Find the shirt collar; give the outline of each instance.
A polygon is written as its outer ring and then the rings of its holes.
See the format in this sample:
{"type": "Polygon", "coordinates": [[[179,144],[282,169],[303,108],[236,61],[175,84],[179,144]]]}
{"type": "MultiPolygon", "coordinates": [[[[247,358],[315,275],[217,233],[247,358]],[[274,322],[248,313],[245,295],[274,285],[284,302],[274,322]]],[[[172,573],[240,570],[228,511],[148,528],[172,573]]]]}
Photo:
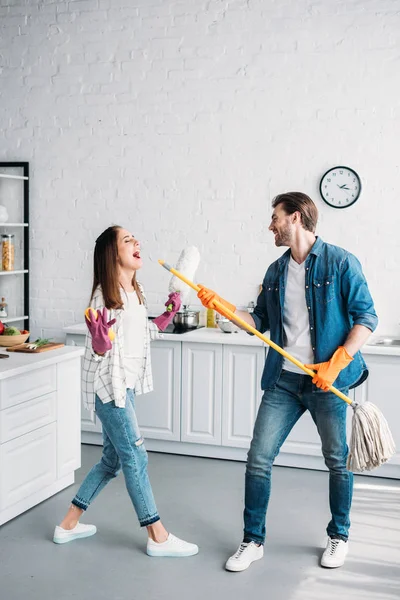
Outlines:
{"type": "MultiPolygon", "coordinates": [[[[317,256],[321,253],[322,249],[324,243],[321,237],[317,236],[316,235],[316,240],[309,253],[309,255],[312,254],[316,256],[317,256]]],[[[290,248],[277,260],[280,264],[289,262],[291,254],[291,252],[290,248]]]]}

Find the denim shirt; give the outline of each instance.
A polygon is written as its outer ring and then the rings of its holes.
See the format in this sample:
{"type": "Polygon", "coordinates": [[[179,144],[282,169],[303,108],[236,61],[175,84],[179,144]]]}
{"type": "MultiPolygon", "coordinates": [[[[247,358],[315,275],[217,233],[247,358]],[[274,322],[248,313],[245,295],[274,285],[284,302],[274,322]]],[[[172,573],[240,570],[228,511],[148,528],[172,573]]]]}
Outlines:
{"type": "MultiPolygon", "coordinates": [[[[357,324],[365,326],[372,331],[376,329],[378,321],[373,302],[360,264],[357,258],[342,248],[325,243],[318,236],[305,262],[305,293],[309,318],[311,342],[314,355],[314,363],[327,362],[339,346],[344,344],[352,327],[357,324]]],[[[283,312],[288,266],[291,253],[290,249],[276,261],[267,270],[255,310],[252,314],[257,330],[263,333],[269,329],[271,340],[282,347],[284,343],[283,312]]],[[[334,384],[338,389],[353,388],[362,383],[368,377],[368,371],[361,352],[357,352],[349,365],[341,371],[334,384]]],[[[282,371],[283,357],[277,351],[269,348],[261,383],[262,390],[274,389],[282,371]]],[[[320,391],[316,386],[314,391],[320,391]]]]}

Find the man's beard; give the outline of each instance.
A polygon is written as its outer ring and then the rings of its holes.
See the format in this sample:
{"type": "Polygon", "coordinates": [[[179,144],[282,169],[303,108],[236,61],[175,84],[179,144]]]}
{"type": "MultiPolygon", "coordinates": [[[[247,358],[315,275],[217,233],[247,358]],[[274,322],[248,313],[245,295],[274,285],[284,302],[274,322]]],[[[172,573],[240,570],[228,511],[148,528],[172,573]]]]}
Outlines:
{"type": "Polygon", "coordinates": [[[275,244],[277,247],[282,246],[290,246],[290,244],[292,240],[292,236],[291,231],[289,227],[286,228],[279,233],[275,239],[275,244]]]}

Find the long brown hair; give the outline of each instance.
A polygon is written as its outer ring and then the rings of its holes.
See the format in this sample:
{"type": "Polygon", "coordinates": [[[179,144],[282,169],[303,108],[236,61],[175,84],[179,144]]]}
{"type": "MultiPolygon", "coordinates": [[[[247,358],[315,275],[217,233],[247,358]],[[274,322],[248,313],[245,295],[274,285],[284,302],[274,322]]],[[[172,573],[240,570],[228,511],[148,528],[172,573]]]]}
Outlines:
{"type": "Polygon", "coordinates": [[[297,211],[300,212],[302,225],[304,229],[313,233],[315,232],[318,219],[318,210],[315,204],[310,197],[303,193],[299,192],[289,192],[280,194],[273,199],[272,206],[274,208],[281,204],[283,208],[288,215],[292,214],[297,211]]]}
{"type": "MultiPolygon", "coordinates": [[[[90,302],[93,298],[96,290],[100,285],[105,305],[106,309],[121,309],[123,306],[120,290],[120,284],[118,278],[118,243],[117,245],[118,231],[122,228],[116,224],[107,228],[96,240],[94,253],[93,270],[93,283],[90,302]]],[[[138,297],[140,305],[144,302],[135,273],[132,280],[132,284],[138,297]]]]}

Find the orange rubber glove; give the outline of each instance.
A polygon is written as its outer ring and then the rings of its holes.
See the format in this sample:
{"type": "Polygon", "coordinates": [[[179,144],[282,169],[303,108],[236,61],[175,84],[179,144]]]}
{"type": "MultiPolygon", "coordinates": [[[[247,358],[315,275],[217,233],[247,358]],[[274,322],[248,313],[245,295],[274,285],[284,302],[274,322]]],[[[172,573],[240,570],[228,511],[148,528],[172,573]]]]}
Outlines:
{"type": "Polygon", "coordinates": [[[230,303],[222,298],[212,290],[202,285],[198,285],[201,288],[197,295],[204,307],[214,309],[222,315],[229,319],[231,317],[221,309],[216,307],[214,304],[215,301],[218,301],[231,311],[235,313],[236,306],[230,303]]]}
{"type": "Polygon", "coordinates": [[[353,359],[346,350],[344,346],[339,346],[329,361],[315,364],[305,364],[306,367],[315,371],[316,373],[312,380],[312,381],[316,386],[324,391],[328,391],[339,374],[353,359]]]}

